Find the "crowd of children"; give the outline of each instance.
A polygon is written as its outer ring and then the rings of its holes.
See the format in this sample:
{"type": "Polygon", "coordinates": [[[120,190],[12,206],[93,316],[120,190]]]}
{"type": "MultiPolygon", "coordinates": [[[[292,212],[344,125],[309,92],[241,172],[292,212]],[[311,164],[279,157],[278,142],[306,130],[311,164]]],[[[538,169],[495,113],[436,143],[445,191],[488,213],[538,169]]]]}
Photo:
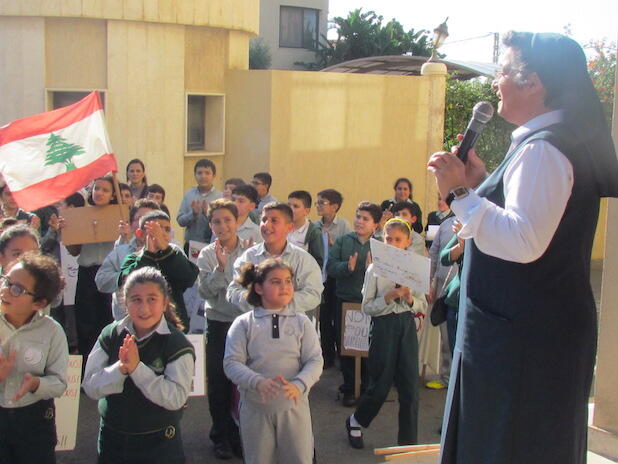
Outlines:
{"type": "MultiPolygon", "coordinates": [[[[208,396],[215,456],[221,460],[243,455],[246,463],[316,462],[308,395],[324,369],[332,368],[338,358],[343,380],[340,389],[343,406],[357,406],[345,425],[351,447],[362,448],[362,427],[367,427],[378,413],[393,382],[399,391],[399,444],[415,444],[418,409],[418,344],[414,313],[426,311],[426,295],[377,276],[373,269],[369,240],[376,237],[395,247],[427,255],[420,208],[412,200],[412,183],[403,177],[395,182],[395,197],[380,205],[363,200],[357,207],[352,227],[338,214],[344,199],[336,189],[318,191],[315,204],[319,220],[311,222],[312,193],[299,189],[290,193],[285,204],[269,194],[273,179],[267,172],[256,173],[249,185],[237,177],[225,181],[223,193],[215,189],[216,166],[208,159],[199,160],[194,167],[196,186],[185,193],[175,219],[185,230],[183,245],[175,244],[163,186],[147,183],[145,163],[135,158],[126,165],[127,183],[115,189],[112,177],[97,178],[84,195],[78,192],[43,212],[20,211],[7,188],[3,186],[0,255],[0,462],[55,462],[54,399],[65,390],[68,351],[84,355],[83,389],[88,396],[99,401],[101,420],[98,447],[99,463],[147,462],[184,463],[180,422],[194,371],[195,353],[186,336],[190,322],[183,295],[197,281],[198,294],[204,299],[208,396]],[[62,215],[66,208],[113,205],[119,201],[130,206],[129,219],[118,224],[118,240],[66,246],[79,264],[74,307],[64,307],[59,261],[63,229],[70,226],[62,215]],[[361,399],[354,397],[354,360],[339,354],[343,303],[359,303],[372,320],[369,356],[362,364],[361,399]],[[205,242],[195,264],[188,256],[189,241],[205,242]],[[39,424],[45,432],[35,436],[22,431],[31,424],[39,424]],[[233,409],[236,387],[240,395],[239,408],[233,409]],[[16,440],[19,435],[28,435],[30,441],[16,440]]],[[[433,226],[453,216],[442,212],[429,217],[433,226]]]]}

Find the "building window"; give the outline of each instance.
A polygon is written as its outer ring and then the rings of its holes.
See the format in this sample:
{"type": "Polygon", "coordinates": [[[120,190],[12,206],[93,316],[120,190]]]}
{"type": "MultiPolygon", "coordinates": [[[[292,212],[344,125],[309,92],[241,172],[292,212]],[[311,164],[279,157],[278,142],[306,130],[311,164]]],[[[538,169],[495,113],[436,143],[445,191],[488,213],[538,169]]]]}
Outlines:
{"type": "Polygon", "coordinates": [[[206,126],[205,122],[206,102],[206,97],[202,95],[189,95],[187,103],[187,151],[205,151],[205,136],[206,126]]]}
{"type": "Polygon", "coordinates": [[[279,47],[304,48],[311,49],[315,48],[318,37],[319,10],[305,8],[285,6],[280,6],[280,26],[279,47]]]}
{"type": "Polygon", "coordinates": [[[224,97],[221,95],[209,95],[189,94],[187,97],[187,115],[186,124],[187,128],[186,137],[186,152],[194,152],[224,153],[224,97]]]}
{"type": "MultiPolygon", "coordinates": [[[[49,109],[52,110],[71,105],[86,97],[86,96],[92,92],[90,90],[84,91],[72,91],[50,90],[49,93],[49,109]]],[[[99,92],[101,103],[104,110],[105,107],[105,93],[100,91],[99,92]]]]}

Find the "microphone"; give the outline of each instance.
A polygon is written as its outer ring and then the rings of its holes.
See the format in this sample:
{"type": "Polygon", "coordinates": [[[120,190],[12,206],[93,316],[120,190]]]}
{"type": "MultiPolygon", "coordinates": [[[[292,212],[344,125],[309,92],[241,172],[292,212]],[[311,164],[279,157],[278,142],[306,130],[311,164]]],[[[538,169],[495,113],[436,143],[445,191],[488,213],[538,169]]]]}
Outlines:
{"type": "Polygon", "coordinates": [[[468,158],[468,151],[473,148],[478,138],[482,132],[487,122],[493,117],[494,109],[490,102],[482,101],[476,104],[473,109],[472,117],[465,131],[464,136],[458,150],[457,156],[462,162],[466,163],[468,158]]]}

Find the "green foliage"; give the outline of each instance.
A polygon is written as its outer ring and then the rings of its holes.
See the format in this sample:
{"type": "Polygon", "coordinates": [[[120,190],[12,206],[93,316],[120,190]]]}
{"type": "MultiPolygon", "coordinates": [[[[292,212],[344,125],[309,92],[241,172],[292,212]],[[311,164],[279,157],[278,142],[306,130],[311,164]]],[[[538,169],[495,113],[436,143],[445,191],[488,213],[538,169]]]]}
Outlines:
{"type": "MultiPolygon", "coordinates": [[[[458,80],[451,75],[447,76],[446,90],[444,136],[446,150],[457,144],[457,134],[463,134],[472,114],[472,109],[477,102],[488,101],[497,109],[499,99],[491,86],[491,81],[477,79],[465,81],[458,80]]],[[[485,162],[489,172],[493,171],[501,162],[510,144],[510,136],[515,127],[496,115],[487,124],[475,147],[478,154],[485,162]]]]}
{"type": "Polygon", "coordinates": [[[332,21],[337,32],[337,40],[329,41],[324,35],[316,45],[316,63],[296,63],[312,70],[318,70],[339,63],[355,59],[373,56],[396,55],[410,54],[420,56],[431,56],[431,42],[429,38],[428,31],[411,29],[407,32],[400,23],[394,19],[383,25],[383,17],[378,15],[373,11],[364,12],[360,8],[350,12],[346,18],[337,17],[332,21]]]}
{"type": "Polygon", "coordinates": [[[594,56],[588,61],[588,70],[604,109],[606,116],[611,128],[613,106],[615,95],[614,96],[615,83],[617,50],[616,43],[607,43],[604,39],[600,41],[594,41],[588,44],[587,48],[594,50],[594,56]]]}
{"type": "Polygon", "coordinates": [[[269,69],[271,65],[272,59],[269,46],[262,38],[258,37],[250,41],[249,50],[249,69],[269,69]]]}
{"type": "Polygon", "coordinates": [[[76,168],[76,167],[72,160],[73,157],[85,153],[85,150],[80,146],[73,144],[67,143],[63,137],[51,133],[46,144],[48,147],[44,165],[51,165],[59,163],[66,165],[66,170],[69,171],[76,168]]]}

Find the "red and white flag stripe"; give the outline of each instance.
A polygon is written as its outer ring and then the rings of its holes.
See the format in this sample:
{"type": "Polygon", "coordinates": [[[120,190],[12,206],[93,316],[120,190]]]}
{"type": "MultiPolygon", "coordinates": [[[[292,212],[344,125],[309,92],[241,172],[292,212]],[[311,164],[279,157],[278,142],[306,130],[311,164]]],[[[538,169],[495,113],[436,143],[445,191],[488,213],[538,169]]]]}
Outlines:
{"type": "Polygon", "coordinates": [[[117,166],[105,126],[103,111],[98,93],[93,92],[86,97],[73,105],[18,120],[0,128],[0,170],[17,203],[22,209],[30,211],[59,201],[87,185],[90,181],[111,171],[116,172],[117,166]],[[49,143],[51,134],[60,138],[61,142],[81,149],[70,160],[71,168],[61,161],[51,163],[48,158],[49,143]]]}

